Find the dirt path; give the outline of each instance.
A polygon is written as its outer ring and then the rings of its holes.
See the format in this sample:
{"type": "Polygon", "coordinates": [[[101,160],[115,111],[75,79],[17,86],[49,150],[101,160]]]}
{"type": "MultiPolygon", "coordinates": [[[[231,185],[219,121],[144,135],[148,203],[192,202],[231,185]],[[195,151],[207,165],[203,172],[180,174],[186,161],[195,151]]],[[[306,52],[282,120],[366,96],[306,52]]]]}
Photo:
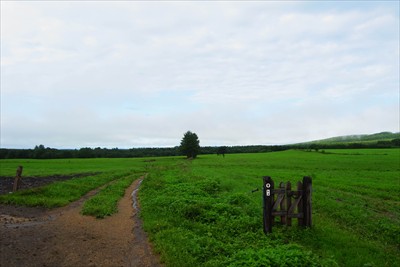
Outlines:
{"type": "Polygon", "coordinates": [[[140,180],[136,180],[127,190],[118,207],[119,212],[113,216],[102,219],[98,219],[80,214],[81,207],[84,200],[97,192],[93,191],[82,198],[66,207],[52,210],[21,208],[6,206],[0,206],[0,267],[25,266],[72,266],[76,267],[85,266],[95,266],[114,267],[121,266],[156,267],[160,266],[158,257],[153,254],[150,244],[147,242],[147,238],[141,227],[141,223],[132,205],[132,193],[138,186],[140,180]]]}

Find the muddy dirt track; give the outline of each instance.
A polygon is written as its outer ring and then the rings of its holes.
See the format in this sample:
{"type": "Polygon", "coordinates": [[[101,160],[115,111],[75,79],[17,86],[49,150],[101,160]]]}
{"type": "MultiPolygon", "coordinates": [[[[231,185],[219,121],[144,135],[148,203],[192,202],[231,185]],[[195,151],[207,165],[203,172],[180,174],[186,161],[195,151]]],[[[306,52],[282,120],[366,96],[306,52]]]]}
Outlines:
{"type": "MultiPolygon", "coordinates": [[[[92,173],[80,173],[68,175],[55,175],[44,177],[25,177],[25,176],[21,179],[21,183],[19,189],[20,190],[37,187],[43,186],[53,182],[60,181],[68,180],[74,178],[82,178],[93,175],[99,174],[101,172],[94,172],[92,173]]],[[[0,194],[6,194],[12,192],[14,183],[15,177],[0,176],[0,194]]]]}
{"type": "Polygon", "coordinates": [[[90,216],[84,216],[80,214],[81,207],[84,201],[98,192],[94,189],[78,201],[72,203],[66,207],[50,210],[39,208],[31,208],[0,205],[0,267],[47,266],[55,267],[68,266],[74,267],[93,266],[115,267],[120,266],[156,267],[161,266],[158,256],[153,254],[151,246],[148,242],[146,236],[141,227],[141,222],[137,215],[137,208],[133,208],[132,192],[138,188],[139,180],[136,180],[127,190],[118,207],[118,213],[104,219],[97,219],[90,216]]]}

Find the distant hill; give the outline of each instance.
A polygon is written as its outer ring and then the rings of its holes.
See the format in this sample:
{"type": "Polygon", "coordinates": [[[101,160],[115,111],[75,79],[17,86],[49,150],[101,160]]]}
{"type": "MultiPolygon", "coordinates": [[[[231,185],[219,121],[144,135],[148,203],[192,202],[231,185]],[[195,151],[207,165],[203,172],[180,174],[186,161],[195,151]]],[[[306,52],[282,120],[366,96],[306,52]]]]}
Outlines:
{"type": "Polygon", "coordinates": [[[307,142],[296,144],[294,145],[299,146],[311,146],[309,145],[328,146],[336,145],[349,146],[350,144],[371,145],[379,145],[377,146],[392,145],[397,146],[400,141],[400,132],[396,133],[386,132],[382,132],[380,133],[370,134],[352,135],[340,136],[324,139],[307,142]]]}
{"type": "Polygon", "coordinates": [[[343,143],[373,143],[381,141],[393,141],[391,140],[400,138],[400,132],[396,133],[388,132],[381,132],[379,133],[371,134],[355,135],[341,136],[324,139],[307,142],[301,143],[302,144],[331,144],[336,143],[334,144],[343,143]]]}

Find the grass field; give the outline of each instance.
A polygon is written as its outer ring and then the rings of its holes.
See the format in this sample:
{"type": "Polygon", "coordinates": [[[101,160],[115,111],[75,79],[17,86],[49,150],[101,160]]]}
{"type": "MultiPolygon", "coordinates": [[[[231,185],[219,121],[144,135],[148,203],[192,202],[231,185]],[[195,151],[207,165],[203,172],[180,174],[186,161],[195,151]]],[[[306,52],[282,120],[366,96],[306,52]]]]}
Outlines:
{"type": "Polygon", "coordinates": [[[17,166],[20,165],[24,166],[23,172],[23,176],[45,176],[57,174],[69,174],[98,172],[119,171],[127,171],[140,168],[141,170],[146,164],[146,159],[139,158],[133,159],[119,159],[111,158],[113,159],[99,158],[90,158],[88,159],[54,159],[50,160],[30,159],[14,159],[0,160],[0,176],[15,176],[17,166]]]}
{"type": "MultiPolygon", "coordinates": [[[[140,192],[141,212],[145,229],[167,266],[400,266],[400,149],[361,149],[355,150],[326,150],[322,153],[290,150],[281,152],[254,154],[228,154],[225,158],[214,155],[202,155],[192,162],[179,157],[171,157],[148,159],[99,159],[47,160],[1,160],[1,176],[13,176],[18,165],[24,165],[24,175],[41,176],[64,173],[104,172],[97,177],[103,177],[110,173],[128,172],[149,174],[142,184],[140,192]],[[262,191],[250,192],[262,186],[262,176],[271,176],[276,182],[287,181],[296,182],[306,176],[313,177],[313,226],[310,230],[296,227],[274,226],[273,233],[265,237],[262,228],[262,191]]],[[[124,188],[132,178],[123,179],[118,174],[110,185],[122,183],[124,188]]],[[[0,196],[0,202],[6,202],[19,196],[0,196]]],[[[37,196],[44,194],[38,189],[37,196]]],[[[105,202],[101,200],[93,204],[105,202]]]]}

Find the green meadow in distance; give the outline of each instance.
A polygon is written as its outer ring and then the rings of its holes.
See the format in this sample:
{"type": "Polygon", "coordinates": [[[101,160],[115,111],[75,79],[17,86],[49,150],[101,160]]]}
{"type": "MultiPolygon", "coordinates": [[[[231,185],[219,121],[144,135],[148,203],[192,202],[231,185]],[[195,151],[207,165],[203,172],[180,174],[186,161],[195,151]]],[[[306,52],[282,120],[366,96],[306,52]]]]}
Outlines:
{"type": "MultiPolygon", "coordinates": [[[[294,150],[270,153],[246,154],[227,154],[225,158],[214,155],[199,155],[197,159],[192,161],[179,157],[119,159],[12,160],[1,160],[0,176],[14,176],[18,165],[24,166],[23,176],[45,176],[59,174],[101,172],[84,185],[84,179],[76,179],[71,188],[97,187],[111,181],[120,182],[127,188],[132,175],[148,173],[140,188],[141,217],[144,222],[144,227],[166,266],[400,266],[400,185],[399,181],[400,165],[400,149],[351,149],[333,150],[327,149],[319,152],[309,152],[294,150]],[[276,225],[271,235],[265,236],[262,229],[262,191],[251,192],[262,186],[262,176],[271,176],[275,182],[285,181],[297,182],[305,176],[311,176],[313,180],[313,227],[309,229],[276,225]]],[[[22,190],[20,193],[0,196],[0,203],[8,203],[26,195],[22,190]]],[[[47,206],[64,205],[70,201],[60,200],[54,194],[51,205],[41,204],[47,206]]],[[[68,183],[58,182],[50,186],[65,188],[68,183]]],[[[31,195],[39,197],[44,192],[37,188],[31,195]]],[[[83,189],[76,196],[82,195],[83,189]]],[[[297,223],[293,218],[293,226],[297,223]]]]}

